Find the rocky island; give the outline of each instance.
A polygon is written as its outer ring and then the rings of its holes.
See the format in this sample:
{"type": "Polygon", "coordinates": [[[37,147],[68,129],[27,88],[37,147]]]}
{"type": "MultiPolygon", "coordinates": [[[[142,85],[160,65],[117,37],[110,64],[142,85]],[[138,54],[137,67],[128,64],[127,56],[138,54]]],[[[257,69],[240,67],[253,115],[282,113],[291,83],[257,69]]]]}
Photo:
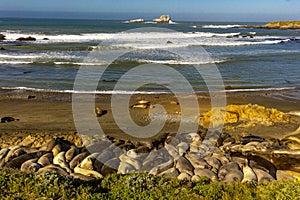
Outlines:
{"type": "Polygon", "coordinates": [[[171,21],[171,17],[168,15],[161,15],[160,18],[157,18],[153,19],[153,22],[160,23],[169,23],[171,21]]]}

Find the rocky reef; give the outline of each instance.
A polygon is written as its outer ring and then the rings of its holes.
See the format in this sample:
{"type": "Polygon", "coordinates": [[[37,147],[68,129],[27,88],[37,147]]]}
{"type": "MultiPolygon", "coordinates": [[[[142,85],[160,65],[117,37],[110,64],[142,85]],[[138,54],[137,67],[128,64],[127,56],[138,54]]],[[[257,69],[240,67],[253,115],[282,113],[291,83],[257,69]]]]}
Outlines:
{"type": "Polygon", "coordinates": [[[248,28],[265,29],[275,29],[286,30],[291,29],[293,30],[300,29],[300,21],[280,21],[276,22],[271,22],[264,25],[254,26],[236,26],[232,28],[248,28]]]}
{"type": "Polygon", "coordinates": [[[300,29],[300,21],[282,21],[278,22],[271,22],[263,26],[266,28],[271,29],[300,29]]]}
{"type": "Polygon", "coordinates": [[[36,41],[36,38],[30,36],[28,37],[24,38],[26,37],[21,37],[15,40],[20,41],[36,41]]]}

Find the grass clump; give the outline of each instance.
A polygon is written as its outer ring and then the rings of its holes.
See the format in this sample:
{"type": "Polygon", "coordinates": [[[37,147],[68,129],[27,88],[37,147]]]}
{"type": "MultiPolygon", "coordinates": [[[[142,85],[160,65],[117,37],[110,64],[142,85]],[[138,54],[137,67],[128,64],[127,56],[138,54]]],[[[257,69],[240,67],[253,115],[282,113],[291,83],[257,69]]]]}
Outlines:
{"type": "Polygon", "coordinates": [[[269,183],[260,184],[254,183],[248,183],[244,184],[238,183],[229,184],[221,183],[211,183],[210,180],[204,177],[197,183],[166,179],[162,177],[154,176],[146,174],[111,175],[101,180],[100,179],[88,182],[77,180],[52,173],[36,174],[26,174],[15,171],[7,170],[0,170],[0,199],[213,199],[222,199],[226,200],[233,199],[241,199],[245,200],[250,199],[300,199],[300,181],[276,181],[269,183]]]}

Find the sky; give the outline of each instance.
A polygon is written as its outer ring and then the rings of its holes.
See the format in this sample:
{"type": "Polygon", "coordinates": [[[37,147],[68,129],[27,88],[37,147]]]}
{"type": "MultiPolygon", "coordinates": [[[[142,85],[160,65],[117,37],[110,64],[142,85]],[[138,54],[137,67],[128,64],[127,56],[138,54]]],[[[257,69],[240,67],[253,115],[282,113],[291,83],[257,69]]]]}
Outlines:
{"type": "Polygon", "coordinates": [[[45,18],[49,17],[60,18],[89,18],[120,19],[133,18],[135,17],[150,18],[155,15],[168,14],[172,15],[173,19],[178,20],[217,21],[257,21],[292,20],[300,20],[300,0],[153,0],[149,1],[139,0],[25,0],[0,0],[0,17],[40,17],[45,18]]]}

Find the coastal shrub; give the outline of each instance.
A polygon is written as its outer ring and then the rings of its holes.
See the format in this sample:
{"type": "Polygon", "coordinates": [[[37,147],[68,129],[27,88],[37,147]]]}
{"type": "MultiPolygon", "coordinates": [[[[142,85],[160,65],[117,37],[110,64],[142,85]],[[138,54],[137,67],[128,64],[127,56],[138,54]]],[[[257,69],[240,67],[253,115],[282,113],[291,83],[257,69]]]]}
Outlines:
{"type": "Polygon", "coordinates": [[[32,174],[26,174],[11,170],[0,170],[0,199],[79,199],[213,199],[225,199],[223,200],[240,199],[246,200],[251,199],[287,199],[295,200],[300,199],[300,181],[276,181],[269,183],[258,184],[256,183],[235,183],[229,184],[217,182],[211,182],[208,178],[202,177],[199,182],[195,183],[173,179],[172,180],[157,176],[145,174],[132,174],[124,175],[114,174],[102,179],[95,180],[87,182],[66,177],[54,173],[32,174]]]}

